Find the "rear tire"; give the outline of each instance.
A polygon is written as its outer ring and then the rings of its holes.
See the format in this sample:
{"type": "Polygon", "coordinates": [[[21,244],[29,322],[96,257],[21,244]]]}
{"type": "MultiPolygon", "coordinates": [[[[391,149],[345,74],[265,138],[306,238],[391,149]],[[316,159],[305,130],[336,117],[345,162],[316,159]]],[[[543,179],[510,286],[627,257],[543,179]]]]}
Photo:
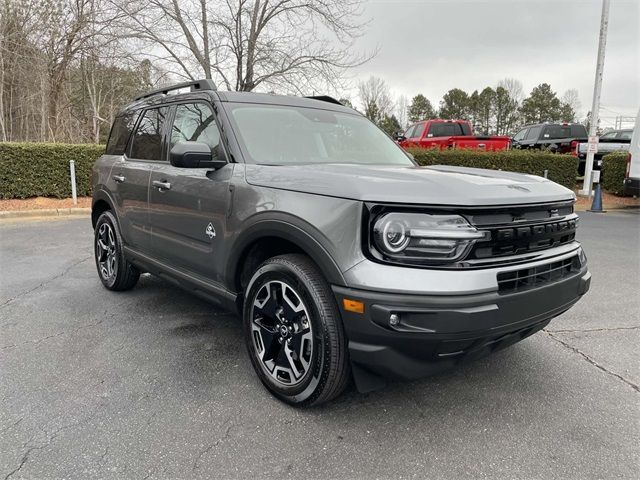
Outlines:
{"type": "Polygon", "coordinates": [[[135,267],[128,262],[124,255],[122,238],[114,215],[110,211],[106,211],[101,214],[96,223],[94,234],[94,255],[98,274],[103,284],[107,289],[115,291],[121,291],[128,290],[134,287],[139,279],[140,273],[135,267]]]}
{"type": "Polygon", "coordinates": [[[263,263],[253,275],[247,288],[243,312],[243,322],[246,344],[251,361],[258,376],[267,389],[278,398],[289,404],[300,406],[317,405],[337,397],[345,388],[350,377],[350,367],[346,340],[339,311],[330,286],[313,262],[306,256],[298,254],[288,254],[269,259],[263,263]]]}

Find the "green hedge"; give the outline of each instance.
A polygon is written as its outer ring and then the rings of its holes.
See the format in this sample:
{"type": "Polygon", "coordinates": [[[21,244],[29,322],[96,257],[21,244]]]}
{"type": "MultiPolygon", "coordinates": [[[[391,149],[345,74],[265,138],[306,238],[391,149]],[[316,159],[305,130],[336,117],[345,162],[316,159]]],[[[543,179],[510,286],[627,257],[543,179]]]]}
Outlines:
{"type": "Polygon", "coordinates": [[[578,160],[575,156],[550,153],[538,151],[508,150],[493,152],[487,152],[467,149],[447,150],[417,148],[409,150],[420,165],[448,165],[470,167],[517,172],[542,176],[547,169],[549,179],[571,189],[575,188],[578,165],[578,160]]]}
{"type": "MultiPolygon", "coordinates": [[[[73,159],[75,162],[78,196],[91,195],[91,169],[95,161],[104,151],[104,146],[89,144],[78,145],[68,144],[24,143],[0,143],[0,198],[4,199],[40,196],[66,198],[71,195],[69,168],[69,160],[73,159]]],[[[465,150],[412,149],[411,152],[420,165],[435,165],[440,164],[472,167],[520,172],[542,176],[546,168],[550,179],[569,188],[575,187],[578,161],[576,157],[542,152],[513,150],[494,152],[465,150]]],[[[617,174],[605,175],[607,184],[602,185],[607,189],[608,182],[621,184],[617,174]]],[[[618,173],[618,160],[613,160],[615,166],[618,173]]],[[[624,176],[624,165],[620,171],[624,176]]]]}
{"type": "Polygon", "coordinates": [[[17,143],[0,143],[0,199],[23,198],[39,196],[66,198],[71,196],[69,161],[74,159],[75,163],[78,196],[91,195],[91,170],[95,161],[104,151],[104,145],[84,144],[17,143]]]}
{"type": "Polygon", "coordinates": [[[617,195],[623,195],[623,182],[625,177],[627,161],[628,156],[627,152],[615,152],[603,156],[602,177],[602,188],[617,195]]]}

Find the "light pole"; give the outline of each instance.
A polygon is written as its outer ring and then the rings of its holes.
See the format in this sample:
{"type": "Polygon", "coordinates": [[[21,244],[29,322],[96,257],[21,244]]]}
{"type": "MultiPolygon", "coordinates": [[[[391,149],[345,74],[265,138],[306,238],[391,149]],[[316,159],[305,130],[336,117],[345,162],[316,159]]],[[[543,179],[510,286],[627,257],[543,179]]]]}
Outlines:
{"type": "MultiPolygon", "coordinates": [[[[610,0],[603,0],[602,9],[598,51],[594,89],[593,94],[589,132],[590,137],[596,136],[599,116],[599,111],[603,72],[605,52],[609,13],[610,0]]],[[[594,159],[594,150],[588,149],[585,168],[583,187],[580,193],[586,196],[591,196],[592,186],[591,178],[594,159]]]]}

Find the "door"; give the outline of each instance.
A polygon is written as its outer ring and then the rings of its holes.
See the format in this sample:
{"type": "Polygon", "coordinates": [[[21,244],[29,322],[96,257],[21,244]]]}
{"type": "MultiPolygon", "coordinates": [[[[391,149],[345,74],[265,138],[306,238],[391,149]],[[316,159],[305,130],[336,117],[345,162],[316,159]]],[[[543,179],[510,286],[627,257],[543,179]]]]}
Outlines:
{"type": "Polygon", "coordinates": [[[406,142],[406,147],[410,148],[412,147],[416,147],[420,146],[420,139],[422,135],[424,128],[425,123],[419,123],[412,127],[410,132],[408,132],[409,136],[406,142]]]}
{"type": "Polygon", "coordinates": [[[522,143],[526,137],[528,132],[529,128],[522,128],[513,138],[513,148],[515,148],[519,149],[522,147],[522,143]]]}
{"type": "Polygon", "coordinates": [[[111,172],[111,177],[113,181],[120,225],[125,244],[138,251],[145,252],[150,249],[150,230],[148,220],[148,194],[151,171],[154,163],[161,160],[163,152],[163,139],[168,107],[160,107],[143,111],[132,135],[127,149],[121,160],[114,165],[111,172]]]}
{"type": "MultiPolygon", "coordinates": [[[[214,281],[220,281],[220,266],[223,260],[220,254],[224,245],[226,216],[230,197],[229,184],[234,164],[229,164],[215,171],[201,168],[176,168],[166,161],[155,166],[151,174],[149,213],[152,235],[152,256],[178,269],[198,274],[214,281]]],[[[169,136],[169,150],[179,141],[195,141],[205,143],[210,146],[214,158],[226,159],[213,109],[205,102],[176,104],[169,136]]]]}

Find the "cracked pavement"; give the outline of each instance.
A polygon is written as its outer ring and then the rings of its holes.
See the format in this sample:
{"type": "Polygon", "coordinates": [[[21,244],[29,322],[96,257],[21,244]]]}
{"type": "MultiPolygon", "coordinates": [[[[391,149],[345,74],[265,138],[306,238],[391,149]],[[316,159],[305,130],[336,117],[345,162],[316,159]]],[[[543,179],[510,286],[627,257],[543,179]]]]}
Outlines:
{"type": "Polygon", "coordinates": [[[88,219],[59,219],[0,222],[0,478],[291,478],[636,478],[640,467],[640,365],[637,346],[640,334],[640,212],[582,213],[579,238],[585,246],[593,276],[591,291],[576,307],[553,321],[545,330],[502,352],[449,373],[363,395],[351,390],[329,405],[309,410],[290,409],[268,395],[253,373],[245,353],[239,319],[148,275],[133,290],[125,293],[108,292],[100,285],[91,254],[92,235],[88,219]]]}

